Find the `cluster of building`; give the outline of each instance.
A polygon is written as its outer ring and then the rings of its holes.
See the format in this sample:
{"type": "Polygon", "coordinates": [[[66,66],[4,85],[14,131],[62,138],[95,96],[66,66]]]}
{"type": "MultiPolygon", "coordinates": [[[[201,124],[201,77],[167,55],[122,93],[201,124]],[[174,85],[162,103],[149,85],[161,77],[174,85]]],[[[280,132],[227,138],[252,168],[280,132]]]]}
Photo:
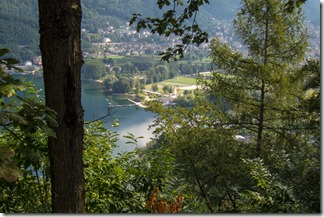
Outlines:
{"type": "MultiPolygon", "coordinates": [[[[170,47],[173,47],[181,42],[178,37],[173,36],[165,37],[151,34],[150,32],[146,30],[138,32],[130,28],[126,25],[116,29],[112,26],[108,26],[107,29],[99,29],[98,34],[101,38],[100,42],[93,42],[92,44],[97,47],[99,51],[95,52],[84,51],[84,57],[90,56],[95,58],[99,56],[122,55],[140,56],[144,54],[156,54],[170,47]],[[112,38],[118,38],[119,43],[113,42],[112,38]]],[[[214,28],[209,34],[213,38],[217,37],[223,42],[229,45],[233,49],[240,52],[244,55],[248,53],[246,48],[241,41],[236,35],[231,20],[212,20],[215,23],[214,28]]],[[[320,54],[320,27],[316,26],[309,22],[306,22],[309,34],[310,34],[309,45],[307,54],[307,58],[317,58],[320,54]]],[[[204,49],[208,50],[208,44],[203,44],[199,47],[189,46],[187,50],[204,49]]],[[[88,32],[83,28],[82,32],[85,36],[88,32]]]]}
{"type": "MultiPolygon", "coordinates": [[[[129,28],[127,24],[127,26],[121,26],[119,29],[115,30],[112,26],[108,26],[106,30],[100,29],[98,30],[98,34],[100,35],[102,40],[99,42],[91,42],[96,48],[99,48],[99,52],[84,51],[84,57],[93,57],[93,58],[104,55],[105,56],[113,55],[134,56],[140,56],[144,54],[152,55],[157,54],[165,50],[170,47],[173,47],[181,43],[180,38],[175,36],[171,36],[167,37],[162,36],[154,35],[147,30],[142,31],[138,32],[129,28]],[[118,38],[118,42],[113,42],[112,38],[118,38]]],[[[187,50],[201,49],[205,49],[209,48],[207,44],[203,44],[198,48],[194,46],[189,46],[187,50]]],[[[87,32],[84,28],[82,31],[83,35],[87,35],[87,32]]],[[[89,43],[90,41],[90,37],[84,37],[89,43]]]]}
{"type": "MultiPolygon", "coordinates": [[[[86,29],[82,29],[83,40],[88,40],[96,49],[89,50],[85,49],[83,53],[84,57],[90,57],[95,58],[112,55],[131,56],[140,56],[144,54],[157,54],[165,50],[170,47],[172,47],[181,42],[178,37],[173,36],[165,37],[151,34],[150,32],[146,30],[139,32],[129,28],[128,25],[122,26],[118,29],[108,25],[107,29],[99,29],[98,34],[99,40],[92,42],[86,29]],[[114,42],[111,38],[117,38],[119,42],[114,42]]],[[[228,44],[233,49],[240,52],[244,55],[247,55],[247,50],[235,33],[231,20],[214,20],[214,29],[210,32],[210,36],[214,38],[219,38],[224,43],[228,44]]],[[[310,22],[306,22],[308,31],[310,36],[308,50],[306,57],[309,58],[320,58],[320,26],[316,26],[310,22]]],[[[23,67],[32,68],[33,65],[36,68],[42,64],[41,56],[35,56],[33,60],[25,63],[23,67]]],[[[208,50],[208,44],[203,44],[198,47],[194,46],[189,46],[187,50],[203,49],[208,50]]]]}

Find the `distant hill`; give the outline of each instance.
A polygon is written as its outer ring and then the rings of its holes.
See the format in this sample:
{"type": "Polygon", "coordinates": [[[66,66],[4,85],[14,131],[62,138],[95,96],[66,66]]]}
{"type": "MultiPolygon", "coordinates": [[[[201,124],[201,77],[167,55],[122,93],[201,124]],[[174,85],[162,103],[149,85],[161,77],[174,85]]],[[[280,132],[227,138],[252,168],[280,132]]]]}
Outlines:
{"type": "Polygon", "coordinates": [[[5,47],[10,48],[10,52],[15,58],[29,60],[35,55],[35,53],[38,49],[39,40],[38,31],[38,13],[37,0],[1,0],[0,3],[0,47],[5,47]]]}
{"type": "MultiPolygon", "coordinates": [[[[0,0],[0,47],[8,47],[15,58],[21,60],[29,60],[34,56],[39,54],[38,43],[39,45],[38,24],[38,11],[37,0],[0,0]]],[[[156,0],[82,0],[83,17],[82,26],[90,31],[95,32],[100,28],[106,27],[108,24],[117,28],[122,25],[126,25],[133,13],[141,13],[143,17],[150,16],[158,16],[163,13],[156,7],[156,0]]],[[[210,0],[210,4],[203,7],[199,13],[199,20],[201,25],[210,28],[210,19],[233,19],[240,4],[240,0],[210,0]]],[[[320,5],[318,0],[308,0],[304,6],[305,14],[309,20],[317,25],[320,23],[320,5]]]]}

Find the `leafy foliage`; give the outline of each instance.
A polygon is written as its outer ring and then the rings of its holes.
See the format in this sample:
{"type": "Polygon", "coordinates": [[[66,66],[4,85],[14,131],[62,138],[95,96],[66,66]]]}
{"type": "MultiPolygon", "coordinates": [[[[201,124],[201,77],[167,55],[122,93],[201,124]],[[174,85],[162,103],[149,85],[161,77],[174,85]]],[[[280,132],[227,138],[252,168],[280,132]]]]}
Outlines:
{"type": "Polygon", "coordinates": [[[100,60],[96,59],[87,59],[86,58],[85,63],[82,67],[81,72],[84,78],[87,79],[98,79],[102,77],[106,71],[106,68],[104,64],[100,60]]]}
{"type": "Polygon", "coordinates": [[[286,6],[286,8],[287,12],[292,13],[297,7],[297,9],[301,7],[302,3],[303,4],[308,0],[288,0],[285,6],[286,6]]]}
{"type": "MultiPolygon", "coordinates": [[[[0,177],[10,181],[16,180],[20,171],[12,162],[11,158],[12,158],[16,155],[28,155],[28,151],[37,152],[39,147],[28,146],[33,143],[34,139],[33,135],[38,133],[40,130],[46,133],[50,136],[56,136],[47,123],[56,124],[54,112],[42,104],[34,95],[36,93],[33,87],[29,87],[24,84],[18,79],[13,78],[13,76],[3,71],[2,64],[8,68],[12,68],[19,69],[12,64],[17,64],[17,60],[2,57],[10,51],[7,49],[0,49],[0,105],[0,126],[2,127],[1,131],[8,131],[15,139],[16,143],[10,145],[13,139],[8,139],[8,142],[2,142],[0,146],[4,154],[0,158],[1,164],[0,177]],[[25,96],[21,97],[16,93],[25,90],[25,96]]],[[[25,166],[29,167],[28,162],[25,166]]]]}
{"type": "MultiPolygon", "coordinates": [[[[173,177],[169,176],[172,169],[172,158],[168,157],[167,153],[160,152],[160,154],[152,153],[140,155],[138,151],[124,153],[117,156],[112,155],[113,148],[116,147],[117,134],[111,130],[108,130],[103,127],[103,123],[96,122],[91,124],[86,129],[85,145],[86,149],[84,158],[86,186],[86,200],[87,208],[86,212],[105,213],[135,213],[148,212],[146,205],[146,201],[154,186],[159,186],[166,194],[173,185],[171,181],[173,177]]],[[[125,136],[131,140],[128,142],[137,144],[137,139],[131,134],[125,136]]],[[[116,120],[113,125],[117,126],[116,120]]]]}
{"type": "MultiPolygon", "coordinates": [[[[0,188],[3,193],[1,197],[0,206],[1,212],[11,213],[24,212],[51,212],[50,201],[49,163],[47,157],[47,149],[46,140],[47,136],[54,136],[53,132],[47,125],[45,116],[49,116],[55,125],[56,122],[53,115],[41,102],[33,103],[35,99],[29,99],[29,103],[15,104],[17,110],[20,117],[23,122],[18,122],[14,119],[12,123],[7,123],[1,131],[0,142],[1,149],[10,149],[14,154],[12,160],[19,172],[20,176],[13,181],[15,182],[9,183],[0,179],[0,188]],[[28,107],[32,105],[32,109],[28,107]],[[33,201],[29,199],[33,197],[33,201]]],[[[10,174],[14,175],[15,173],[10,174]]]]}
{"type": "Polygon", "coordinates": [[[14,157],[14,152],[8,148],[4,147],[0,147],[0,177],[4,179],[9,182],[13,182],[14,181],[20,176],[21,176],[19,168],[12,162],[12,158],[14,157]]]}
{"type": "Polygon", "coordinates": [[[1,49],[0,52],[0,80],[1,84],[0,89],[0,123],[1,127],[0,136],[0,147],[1,151],[0,160],[0,186],[2,193],[0,203],[0,210],[7,213],[18,212],[50,212],[49,202],[50,198],[50,185],[48,177],[48,166],[46,140],[47,136],[55,136],[54,132],[48,125],[56,126],[55,113],[44,105],[39,95],[31,85],[26,84],[3,71],[2,65],[21,71],[21,70],[12,65],[18,63],[15,59],[7,58],[2,57],[8,53],[8,49],[1,49]],[[29,199],[35,197],[34,201],[29,199]]]}
{"type": "Polygon", "coordinates": [[[177,14],[178,10],[184,5],[184,1],[173,1],[172,7],[168,7],[171,5],[171,1],[167,0],[160,0],[156,2],[159,8],[160,9],[167,8],[167,11],[165,11],[162,18],[152,18],[148,17],[144,19],[139,19],[140,14],[133,14],[133,17],[130,21],[130,26],[136,22],[137,22],[137,31],[140,31],[142,29],[150,29],[151,33],[154,34],[164,35],[167,37],[173,35],[181,37],[181,44],[177,44],[174,48],[169,48],[165,51],[160,54],[163,55],[162,59],[168,61],[172,58],[175,60],[183,58],[185,49],[188,45],[192,44],[199,45],[205,42],[208,42],[208,33],[201,30],[196,20],[197,12],[199,11],[199,7],[204,4],[208,4],[210,2],[207,0],[191,1],[187,1],[187,4],[182,11],[178,17],[177,14]],[[191,21],[191,25],[186,24],[187,20],[191,21]]]}
{"type": "Polygon", "coordinates": [[[264,164],[261,158],[250,160],[243,160],[244,163],[247,164],[250,170],[250,176],[256,183],[255,187],[241,194],[242,198],[240,202],[242,207],[240,212],[247,213],[289,213],[298,211],[298,207],[294,198],[292,189],[285,186],[281,183],[275,175],[271,174],[264,164]]]}

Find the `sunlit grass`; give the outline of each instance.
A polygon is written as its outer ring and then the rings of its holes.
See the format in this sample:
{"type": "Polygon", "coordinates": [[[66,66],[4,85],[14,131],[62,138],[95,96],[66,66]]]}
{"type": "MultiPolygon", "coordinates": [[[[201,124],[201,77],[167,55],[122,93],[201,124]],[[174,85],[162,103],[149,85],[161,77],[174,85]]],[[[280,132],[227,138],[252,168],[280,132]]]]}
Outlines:
{"type": "Polygon", "coordinates": [[[165,85],[181,86],[185,86],[192,85],[196,84],[196,78],[190,77],[181,76],[177,76],[171,79],[168,79],[158,83],[158,84],[165,85]]]}

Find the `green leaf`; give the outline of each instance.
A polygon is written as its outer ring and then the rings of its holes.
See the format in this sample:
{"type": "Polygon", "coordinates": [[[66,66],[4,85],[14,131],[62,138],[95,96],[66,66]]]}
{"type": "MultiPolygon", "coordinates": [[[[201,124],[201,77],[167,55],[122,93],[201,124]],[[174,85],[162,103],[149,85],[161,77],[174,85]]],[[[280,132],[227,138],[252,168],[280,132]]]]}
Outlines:
{"type": "Polygon", "coordinates": [[[3,49],[0,49],[0,56],[4,56],[5,54],[9,53],[9,49],[5,48],[1,48],[3,49]]]}

